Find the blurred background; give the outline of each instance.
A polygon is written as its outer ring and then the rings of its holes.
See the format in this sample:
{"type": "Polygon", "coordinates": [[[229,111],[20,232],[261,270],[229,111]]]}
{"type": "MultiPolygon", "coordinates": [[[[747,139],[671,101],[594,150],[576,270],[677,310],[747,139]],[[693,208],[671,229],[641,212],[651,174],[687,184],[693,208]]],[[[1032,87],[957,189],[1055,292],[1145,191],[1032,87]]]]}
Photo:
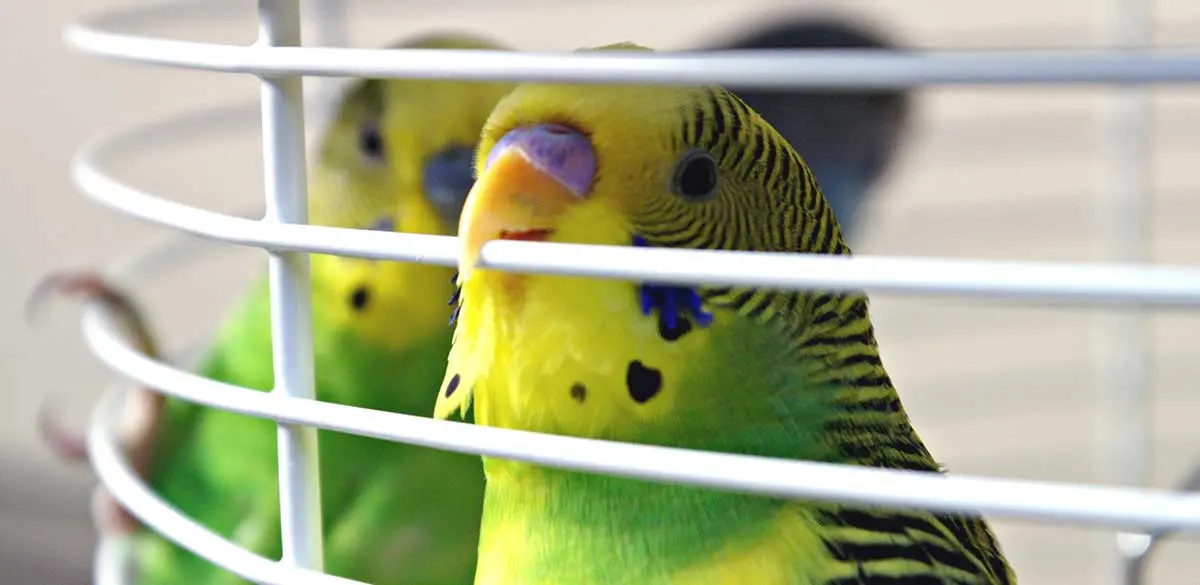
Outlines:
{"type": "MultiPolygon", "coordinates": [[[[50,269],[105,266],[169,233],[89,202],[70,186],[68,160],[84,141],[109,130],[209,105],[256,101],[258,86],[253,78],[109,63],[69,52],[60,41],[61,28],[76,17],[131,4],[104,0],[60,0],[40,3],[11,3],[0,11],[0,59],[7,82],[0,96],[0,187],[10,203],[0,228],[5,276],[0,278],[0,573],[9,585],[88,583],[93,539],[87,502],[94,480],[89,470],[57,463],[35,437],[35,409],[47,399],[79,426],[112,376],[87,351],[79,337],[76,307],[61,302],[31,325],[22,320],[23,303],[35,282],[50,269]]],[[[862,211],[859,253],[1034,260],[1103,260],[1109,252],[1097,201],[1113,190],[1112,93],[1101,88],[1017,87],[938,87],[916,93],[912,123],[890,170],[862,211]]],[[[954,472],[1074,482],[1109,482],[1100,447],[1114,421],[1102,415],[1096,372],[1102,357],[1097,312],[874,295],[873,308],[883,355],[917,428],[938,458],[954,472]]],[[[730,0],[566,2],[447,0],[432,8],[403,8],[368,2],[350,3],[350,45],[377,46],[432,28],[473,29],[522,49],[566,49],[629,40],[664,49],[704,46],[783,13],[831,13],[861,19],[907,46],[925,49],[1099,47],[1111,43],[1118,16],[1111,0],[968,2],[949,0],[786,2],[730,0]]],[[[1151,89],[1150,146],[1154,262],[1200,262],[1199,197],[1200,87],[1151,89]]],[[[165,196],[212,210],[240,213],[261,209],[261,155],[257,120],[210,138],[197,137],[116,168],[119,177],[165,196]]],[[[1165,312],[1150,316],[1152,449],[1150,475],[1153,486],[1172,487],[1200,460],[1198,316],[1165,312]]],[[[214,246],[203,261],[173,269],[167,277],[139,291],[159,331],[173,348],[203,341],[243,285],[264,265],[261,252],[214,246]]],[[[1113,540],[1104,531],[998,520],[993,524],[1023,584],[1115,584],[1113,540]]],[[[256,33],[252,3],[217,18],[199,13],[154,30],[159,35],[234,43],[251,43],[256,33]]],[[[1200,36],[1200,4],[1190,0],[1153,1],[1155,46],[1192,46],[1200,36]]],[[[1180,539],[1163,547],[1152,564],[1150,584],[1194,584],[1200,569],[1199,542],[1180,539]]]]}

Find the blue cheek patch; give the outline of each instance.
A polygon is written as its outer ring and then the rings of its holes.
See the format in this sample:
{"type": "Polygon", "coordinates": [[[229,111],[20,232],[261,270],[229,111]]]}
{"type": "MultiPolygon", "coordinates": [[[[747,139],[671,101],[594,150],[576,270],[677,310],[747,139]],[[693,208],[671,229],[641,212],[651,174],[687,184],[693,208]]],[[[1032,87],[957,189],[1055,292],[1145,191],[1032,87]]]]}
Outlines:
{"type": "MultiPolygon", "coordinates": [[[[650,316],[657,309],[657,323],[660,336],[667,341],[676,341],[692,329],[693,323],[702,328],[710,326],[713,321],[713,314],[703,309],[703,300],[695,288],[673,285],[661,285],[642,283],[638,290],[641,311],[644,316],[650,316]]],[[[649,245],[641,235],[634,235],[632,244],[637,247],[648,247],[649,245]]]]}
{"type": "Polygon", "coordinates": [[[389,214],[380,217],[368,226],[368,230],[385,231],[395,231],[395,221],[393,216],[389,214]]]}
{"type": "MultiPolygon", "coordinates": [[[[661,285],[642,283],[638,289],[641,311],[644,316],[650,316],[657,309],[657,324],[660,337],[669,342],[676,341],[691,330],[694,322],[697,327],[706,328],[712,324],[714,317],[712,313],[704,310],[703,300],[695,288],[673,285],[661,285]]],[[[447,305],[455,306],[449,323],[455,325],[461,308],[461,286],[456,286],[447,305]]],[[[650,247],[644,238],[636,234],[632,240],[635,247],[650,247]]],[[[457,272],[451,279],[451,283],[457,283],[457,272]]]]}
{"type": "Polygon", "coordinates": [[[474,145],[470,146],[451,146],[428,157],[422,168],[422,183],[426,198],[435,208],[443,220],[450,225],[457,225],[466,199],[474,183],[474,145]]]}

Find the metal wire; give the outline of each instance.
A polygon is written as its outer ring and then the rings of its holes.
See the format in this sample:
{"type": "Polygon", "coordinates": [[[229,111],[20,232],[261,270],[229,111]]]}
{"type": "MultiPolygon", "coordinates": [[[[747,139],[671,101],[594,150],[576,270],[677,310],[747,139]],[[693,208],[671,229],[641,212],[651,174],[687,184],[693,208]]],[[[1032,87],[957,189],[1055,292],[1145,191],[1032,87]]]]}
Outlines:
{"type": "Polygon", "coordinates": [[[659,481],[682,483],[784,498],[799,498],[874,505],[914,507],[949,512],[982,512],[999,516],[1134,528],[1151,527],[1200,532],[1200,497],[1157,490],[1084,486],[1047,482],[997,479],[903,471],[619,443],[473,425],[256,392],[183,371],[145,356],[120,337],[119,329],[94,307],[84,314],[84,338],[97,357],[124,376],[184,400],[254,417],[454,451],[536,463],[553,467],[659,481]]]}
{"type": "MultiPolygon", "coordinates": [[[[302,224],[307,222],[306,161],[304,135],[304,105],[301,78],[293,76],[262,76],[261,81],[266,203],[265,223],[302,224]]],[[[315,374],[313,360],[312,304],[308,256],[289,251],[269,250],[268,267],[269,278],[274,379],[273,396],[307,399],[315,399],[315,374]]],[[[320,498],[318,437],[315,429],[281,423],[278,427],[278,470],[281,510],[283,563],[320,571],[323,566],[323,542],[320,498]]],[[[300,11],[298,0],[259,0],[260,44],[271,47],[301,45],[300,11]]]]}
{"type": "MultiPolygon", "coordinates": [[[[656,453],[644,454],[641,446],[522,433],[356,408],[289,398],[282,408],[267,394],[204,379],[179,369],[175,364],[194,362],[186,358],[169,364],[152,361],[126,342],[112,320],[97,306],[87,307],[84,316],[85,337],[103,361],[141,384],[164,389],[172,396],[244,414],[324,428],[476,454],[482,445],[496,446],[496,453],[533,453],[539,462],[563,464],[564,468],[601,471],[617,469],[619,475],[660,479],[656,453]],[[597,466],[581,466],[563,453],[575,453],[582,448],[589,463],[598,449],[597,466]],[[637,469],[629,471],[629,461],[637,462],[637,469]]],[[[126,383],[110,387],[93,414],[88,446],[98,477],[120,501],[145,524],[212,563],[262,583],[350,584],[359,582],[310,572],[289,571],[270,559],[241,550],[166,504],[141,480],[120,455],[114,427],[126,383]]],[[[1200,500],[1155,491],[1073,487],[1066,484],[904,474],[918,479],[916,494],[951,483],[950,491],[973,491],[981,481],[992,498],[1004,493],[1021,509],[996,514],[1047,520],[1056,519],[1092,523],[1091,512],[1140,513],[1126,505],[1149,493],[1158,503],[1151,508],[1158,519],[1177,516],[1171,508],[1183,503],[1179,511],[1190,515],[1186,529],[1200,531],[1200,500]],[[1079,507],[1080,497],[1086,502],[1068,518],[1055,516],[1058,499],[1079,507]],[[1043,500],[1046,487],[1055,499],[1043,500]]],[[[115,280],[131,288],[140,288],[214,249],[180,233],[157,242],[110,272],[115,280]]],[[[739,475],[779,474],[773,465],[782,464],[790,477],[814,477],[797,484],[797,489],[821,489],[820,499],[840,499],[840,480],[826,483],[826,469],[840,466],[750,458],[772,464],[772,469],[737,469],[739,475]]],[[[737,457],[662,448],[672,460],[680,452],[701,456],[701,460],[683,460],[664,469],[665,474],[685,474],[689,468],[714,470],[737,457]]],[[[126,542],[102,542],[101,570],[112,579],[129,553],[126,542]]],[[[866,481],[855,481],[871,503],[883,503],[869,493],[882,480],[891,492],[896,485],[888,477],[893,471],[851,468],[851,472],[866,471],[866,481]]],[[[936,490],[927,497],[937,505],[947,503],[936,490]]],[[[96,585],[122,585],[127,581],[106,579],[96,585]]],[[[1130,529],[1143,524],[1158,526],[1157,521],[1134,521],[1130,529]]],[[[962,509],[980,509],[968,500],[962,509]]],[[[709,471],[719,482],[725,474],[709,471]]],[[[1110,519],[1118,524],[1127,525],[1123,519],[1110,519]]]]}
{"type": "MultiPolygon", "coordinates": [[[[120,453],[116,422],[131,383],[123,378],[108,387],[93,413],[88,445],[90,458],[100,480],[119,501],[146,525],[201,557],[245,577],[266,576],[262,583],[296,583],[330,585],[347,585],[359,582],[308,571],[278,571],[278,562],[243,550],[219,537],[194,536],[200,534],[216,535],[161,500],[137,475],[120,453]]],[[[138,289],[183,267],[191,265],[216,249],[208,242],[184,232],[168,232],[113,265],[106,273],[108,278],[124,287],[138,289]]],[[[95,585],[124,585],[135,582],[136,564],[132,562],[135,552],[133,538],[101,538],[97,545],[94,572],[95,585]]],[[[244,103],[231,107],[216,108],[201,115],[179,119],[186,128],[190,122],[209,122],[207,127],[218,132],[251,123],[246,113],[260,113],[256,103],[251,112],[244,103]]],[[[203,346],[179,352],[171,364],[192,369],[204,354],[203,346]]],[[[160,139],[178,141],[189,134],[164,132],[160,139]]],[[[180,126],[167,124],[158,129],[177,130],[180,126]]],[[[246,216],[254,214],[248,210],[237,215],[246,216]]],[[[216,132],[210,132],[205,135],[211,138],[216,132]]]]}
{"type": "MultiPolygon", "coordinates": [[[[1131,53],[1122,51],[984,52],[891,54],[860,51],[805,56],[738,53],[634,56],[286,47],[299,43],[298,0],[260,0],[261,42],[249,47],[178,41],[119,32],[124,26],[170,9],[159,6],[114,12],[66,28],[65,42],[93,55],[152,64],[258,75],[264,80],[262,111],[268,211],[263,221],[233,217],[167,201],[108,177],[100,163],[169,128],[197,127],[202,115],[141,128],[92,143],[80,152],[71,169],[76,185],[95,199],[146,220],[220,241],[265,248],[270,252],[277,391],[268,394],[215,382],[149,359],[125,343],[95,306],[85,311],[84,332],[90,347],[105,363],[134,380],[186,400],[277,421],[280,426],[280,478],[285,557],[280,564],[242,550],[186,518],[156,497],[124,464],[112,439],[110,403],[98,407],[88,440],[97,472],[117,498],[152,527],[212,562],[263,583],[355,583],[318,574],[321,553],[314,428],[319,428],[571,469],[786,497],[925,508],[945,512],[973,511],[1038,520],[1111,525],[1155,534],[1170,530],[1200,531],[1200,497],[1170,492],[926,474],[622,444],[483,427],[316,402],[312,398],[311,314],[308,309],[306,252],[445,264],[457,262],[457,241],[453,238],[304,226],[303,106],[297,75],[542,80],[590,83],[727,83],[745,86],[898,87],[931,84],[978,84],[1183,83],[1200,81],[1200,52],[1131,53]]],[[[1032,301],[1184,307],[1200,306],[1200,270],[1181,267],[857,257],[852,259],[704,251],[658,250],[521,242],[491,242],[480,253],[480,265],[497,269],[679,283],[947,294],[1032,301]]]]}
{"type": "MultiPolygon", "coordinates": [[[[105,394],[95,410],[88,437],[89,457],[99,478],[119,501],[137,517],[160,533],[201,557],[254,582],[272,585],[314,584],[331,585],[364,585],[357,581],[326,575],[310,569],[299,568],[293,562],[275,562],[245,550],[188,518],[158,497],[126,464],[118,446],[111,423],[119,417],[123,387],[116,387],[105,394]]],[[[115,556],[128,553],[126,541],[105,541],[102,549],[115,556]]],[[[108,562],[106,579],[113,578],[112,572],[120,569],[115,558],[105,558],[108,562]]]]}
{"type": "Polygon", "coordinates": [[[386,50],[319,47],[248,47],[155,38],[117,31],[146,19],[147,9],[127,9],[89,18],[67,27],[64,34],[66,44],[92,55],[155,65],[270,76],[283,75],[442,78],[485,80],[698,84],[715,83],[753,87],[905,87],[934,84],[1005,84],[1188,83],[1200,81],[1200,51],[1167,51],[1134,55],[1124,51],[1021,51],[908,52],[901,54],[871,50],[820,51],[798,58],[795,51],[750,52],[742,51],[639,55],[572,54],[467,50],[393,49],[386,50]]]}
{"type": "MultiPolygon", "coordinates": [[[[859,256],[840,258],[824,256],[620,247],[533,242],[494,241],[482,247],[480,266],[513,271],[630,279],[683,284],[742,285],[787,288],[863,289],[876,292],[937,294],[1041,302],[1144,304],[1161,308],[1200,307],[1200,269],[1188,267],[1144,266],[1087,262],[1031,262],[859,256]]],[[[128,157],[146,142],[154,144],[176,133],[199,131],[211,125],[227,126],[230,118],[244,116],[243,109],[229,106],[216,110],[205,110],[120,131],[87,144],[75,158],[70,172],[77,187],[97,201],[141,219],[219,241],[273,249],[436,264],[454,266],[458,257],[457,238],[265,222],[205,210],[161,198],[115,179],[103,170],[105,162],[128,157]]]]}

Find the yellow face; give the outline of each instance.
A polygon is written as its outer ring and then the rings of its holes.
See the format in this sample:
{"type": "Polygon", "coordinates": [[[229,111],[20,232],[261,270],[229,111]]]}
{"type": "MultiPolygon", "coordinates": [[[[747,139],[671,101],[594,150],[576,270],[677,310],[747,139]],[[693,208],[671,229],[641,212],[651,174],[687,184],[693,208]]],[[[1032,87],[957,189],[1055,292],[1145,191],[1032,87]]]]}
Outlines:
{"type": "Polygon", "coordinates": [[[641,215],[656,212],[655,199],[669,194],[674,164],[638,153],[672,151],[675,147],[669,132],[663,132],[660,112],[619,107],[620,103],[658,104],[652,88],[606,87],[595,93],[566,86],[523,86],[498,105],[481,139],[478,177],[458,225],[462,251],[460,270],[464,304],[454,351],[463,351],[465,361],[486,371],[474,382],[476,419],[481,424],[604,438],[627,438],[650,421],[666,417],[672,411],[686,354],[705,344],[706,335],[698,332],[672,343],[663,343],[654,319],[639,312],[636,282],[517,274],[472,268],[481,246],[492,239],[510,239],[629,246],[641,215]],[[555,104],[553,117],[528,107],[529,103],[555,104]]]}
{"type": "MultiPolygon", "coordinates": [[[[478,176],[459,223],[461,312],[446,377],[435,415],[446,416],[473,403],[477,423],[591,437],[640,440],[687,419],[689,409],[703,410],[736,397],[719,391],[715,374],[698,362],[718,351],[727,357],[751,350],[747,347],[717,347],[717,332],[747,325],[747,320],[804,308],[792,296],[716,287],[676,287],[668,291],[629,281],[510,273],[474,268],[481,247],[490,240],[509,239],[585,244],[789,252],[843,250],[845,246],[810,172],[776,132],[728,91],[710,87],[584,86],[529,84],[518,87],[498,104],[484,130],[476,163],[478,176]],[[647,307],[651,289],[660,297],[647,307]],[[667,313],[679,318],[665,323],[667,313]]],[[[731,375],[759,375],[723,367],[731,375]]],[[[738,338],[739,330],[718,339],[738,338]]]]}
{"type": "MultiPolygon", "coordinates": [[[[473,153],[479,132],[494,104],[512,87],[505,84],[402,80],[368,80],[347,98],[340,116],[330,130],[311,179],[310,216],[313,224],[453,236],[463,201],[473,181],[473,153]]],[[[448,328],[453,269],[440,266],[315,255],[312,259],[316,298],[325,303],[335,326],[349,328],[364,338],[391,347],[401,347],[448,328]]]]}
{"type": "Polygon", "coordinates": [[[536,85],[520,87],[498,105],[481,139],[480,152],[489,154],[476,162],[480,179],[458,226],[464,252],[463,267],[468,273],[480,246],[488,240],[513,237],[558,242],[628,245],[637,218],[661,204],[672,179],[673,164],[663,164],[657,153],[672,153],[676,148],[672,134],[662,131],[661,113],[653,110],[620,108],[621,103],[671,104],[676,100],[654,100],[655,89],[640,87],[605,87],[594,93],[572,86],[536,85]],[[530,150],[563,148],[563,152],[546,156],[569,156],[562,167],[548,171],[530,150]],[[527,108],[530,103],[555,103],[554,116],[542,116],[536,108],[527,108]],[[563,178],[566,173],[574,175],[569,181],[586,184],[564,185],[563,178]],[[603,125],[580,122],[603,118],[603,125]],[[590,171],[570,166],[590,165],[590,171]]]}

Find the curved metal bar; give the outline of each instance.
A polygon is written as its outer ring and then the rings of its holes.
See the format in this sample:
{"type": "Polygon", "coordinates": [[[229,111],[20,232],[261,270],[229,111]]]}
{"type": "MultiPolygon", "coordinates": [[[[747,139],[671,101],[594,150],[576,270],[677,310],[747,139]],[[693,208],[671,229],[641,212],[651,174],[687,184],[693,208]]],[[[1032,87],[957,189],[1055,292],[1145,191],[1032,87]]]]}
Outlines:
{"type": "MultiPolygon", "coordinates": [[[[88,435],[88,446],[91,462],[98,476],[115,498],[141,521],[161,534],[201,557],[257,583],[276,585],[308,584],[333,585],[366,585],[360,582],[336,577],[284,564],[256,555],[237,546],[190,519],[162,500],[129,468],[118,448],[111,422],[117,419],[122,392],[110,391],[104,395],[94,411],[88,435]]],[[[119,541],[108,541],[109,555],[104,559],[111,563],[123,560],[119,541]]],[[[125,568],[108,564],[106,568],[122,574],[125,568]]]]}
{"type": "Polygon", "coordinates": [[[66,28],[63,39],[75,49],[97,56],[154,65],[269,76],[284,75],[396,77],[596,83],[726,84],[753,87],[891,88],[938,84],[1077,84],[1184,83],[1200,81],[1200,51],[1180,51],[1134,54],[1118,51],[1040,51],[896,52],[869,50],[844,50],[837,53],[797,50],[761,52],[739,51],[668,53],[641,55],[512,52],[469,50],[381,49],[243,46],[164,39],[118,31],[137,23],[180,14],[194,14],[199,8],[191,2],[135,8],[88,17],[66,28]]]}
{"type": "MultiPolygon", "coordinates": [[[[799,498],[887,506],[915,507],[946,512],[978,512],[1040,520],[1200,531],[1200,497],[1156,490],[1115,488],[934,474],[786,460],[576,438],[450,422],[263,393],[210,380],[150,359],[127,344],[99,308],[89,306],[84,317],[84,336],[96,356],[120,373],[178,398],[250,416],[446,450],[531,462],[554,467],[657,481],[679,483],[784,498],[799,498]]],[[[125,481],[121,487],[138,488],[125,481]]]]}
{"type": "MultiPolygon", "coordinates": [[[[1087,262],[1065,263],[857,256],[850,258],[815,255],[643,248],[532,242],[496,241],[485,244],[478,265],[493,269],[686,284],[737,285],[799,289],[814,288],[910,294],[925,293],[1038,302],[1066,302],[1100,304],[1144,304],[1167,308],[1200,306],[1200,269],[1087,262]]],[[[72,166],[72,176],[78,188],[101,203],[138,218],[197,235],[229,243],[273,249],[455,266],[458,256],[458,239],[452,237],[273,223],[222,214],[163,199],[109,176],[102,163],[135,153],[143,144],[156,144],[173,133],[199,131],[212,124],[229,126],[228,117],[245,115],[235,106],[197,111],[126,130],[92,141],[79,152],[72,166]]]]}

